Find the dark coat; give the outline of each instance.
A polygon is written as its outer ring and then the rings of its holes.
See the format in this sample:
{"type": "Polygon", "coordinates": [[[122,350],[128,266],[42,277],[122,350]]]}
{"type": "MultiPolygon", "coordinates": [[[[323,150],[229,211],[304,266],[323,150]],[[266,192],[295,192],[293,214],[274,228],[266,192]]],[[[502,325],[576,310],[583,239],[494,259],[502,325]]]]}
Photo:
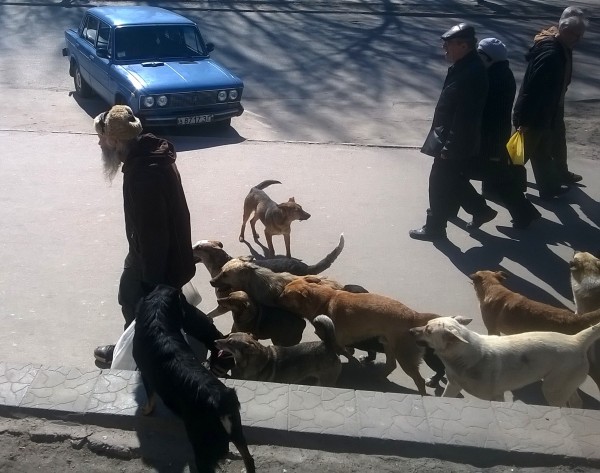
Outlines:
{"type": "Polygon", "coordinates": [[[513,115],[513,123],[515,128],[522,126],[537,129],[546,129],[553,128],[556,120],[560,115],[560,104],[570,78],[571,51],[566,48],[553,36],[546,36],[535,42],[526,57],[528,64],[515,105],[513,115]]]}
{"type": "Polygon", "coordinates": [[[141,269],[143,282],[152,287],[158,284],[166,284],[179,289],[195,275],[195,266],[192,253],[190,216],[179,173],[175,164],[176,154],[172,143],[150,134],[144,134],[139,137],[122,169],[124,175],[123,188],[125,222],[130,254],[134,256],[141,269]]]}
{"type": "Polygon", "coordinates": [[[512,133],[511,113],[516,91],[516,81],[507,61],[502,61],[492,64],[488,69],[488,94],[482,117],[480,157],[484,159],[508,164],[509,157],[506,145],[512,133]]]}
{"type": "Polygon", "coordinates": [[[486,69],[477,53],[473,50],[449,68],[442,91],[435,109],[433,121],[429,134],[421,150],[422,153],[438,158],[442,153],[452,160],[470,160],[479,153],[481,119],[488,88],[486,69]]]}

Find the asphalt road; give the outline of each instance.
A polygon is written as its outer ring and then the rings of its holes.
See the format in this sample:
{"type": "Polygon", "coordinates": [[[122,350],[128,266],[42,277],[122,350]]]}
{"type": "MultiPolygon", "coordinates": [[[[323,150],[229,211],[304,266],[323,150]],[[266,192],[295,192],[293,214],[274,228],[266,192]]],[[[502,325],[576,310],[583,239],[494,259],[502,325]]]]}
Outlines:
{"type": "MultiPolygon", "coordinates": [[[[545,218],[524,234],[511,231],[507,211],[471,237],[458,226],[449,226],[450,244],[439,246],[409,240],[407,231],[423,224],[430,162],[416,150],[426,133],[445,70],[437,36],[463,16],[471,19],[482,33],[498,35],[510,43],[514,72],[520,78],[524,65],[522,54],[537,26],[545,24],[558,3],[524,2],[531,14],[520,19],[489,7],[486,15],[475,15],[472,2],[453,2],[464,9],[456,17],[429,10],[410,17],[366,7],[330,12],[315,8],[291,12],[279,2],[278,9],[209,9],[200,4],[186,11],[206,25],[207,38],[217,44],[215,56],[245,78],[245,112],[225,134],[214,130],[164,131],[177,145],[179,164],[192,215],[193,239],[220,239],[232,255],[248,254],[248,248],[237,241],[243,199],[250,187],[265,179],[279,179],[283,185],[269,188],[269,194],[278,202],[293,196],[314,216],[293,226],[292,253],[309,262],[317,261],[337,243],[341,231],[346,234],[346,249],[327,274],[345,283],[356,283],[398,299],[418,310],[473,317],[472,329],[483,331],[475,296],[467,275],[476,269],[504,269],[510,273],[509,287],[537,299],[572,308],[567,263],[574,250],[596,250],[599,242],[599,172],[596,162],[599,124],[593,106],[600,97],[597,54],[598,26],[595,20],[576,54],[575,76],[568,95],[568,107],[580,129],[571,168],[585,176],[584,183],[555,205],[539,202],[533,182],[529,192],[545,218]]],[[[4,4],[0,5],[0,51],[0,90],[4,103],[0,115],[0,142],[4,154],[0,169],[0,220],[4,226],[0,238],[0,320],[0,360],[91,367],[94,346],[116,341],[123,324],[115,296],[125,248],[119,175],[111,187],[103,179],[91,118],[107,106],[99,101],[74,98],[65,60],[60,55],[63,28],[78,24],[83,6],[4,4]]],[[[388,383],[367,375],[349,380],[356,387],[414,392],[412,384],[398,368],[388,383]]],[[[211,310],[216,302],[205,270],[199,267],[194,282],[204,298],[201,308],[211,310]]],[[[586,407],[600,408],[598,389],[588,381],[584,386],[586,407]]],[[[225,315],[216,322],[226,332],[231,320],[225,315]]],[[[276,249],[282,251],[282,241],[275,240],[276,249]]],[[[526,399],[537,400],[535,389],[526,399]]]]}

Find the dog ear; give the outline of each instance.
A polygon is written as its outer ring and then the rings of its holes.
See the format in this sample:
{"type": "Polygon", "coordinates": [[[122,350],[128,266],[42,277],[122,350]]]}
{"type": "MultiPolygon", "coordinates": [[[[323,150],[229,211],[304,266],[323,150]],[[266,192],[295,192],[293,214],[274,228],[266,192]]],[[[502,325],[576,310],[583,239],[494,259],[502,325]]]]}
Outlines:
{"type": "Polygon", "coordinates": [[[453,316],[453,317],[456,321],[462,325],[468,325],[474,319],[465,317],[458,315],[457,316],[453,316]]]}
{"type": "Polygon", "coordinates": [[[295,204],[295,199],[294,197],[290,197],[288,201],[289,202],[294,202],[295,204]]]}
{"type": "Polygon", "coordinates": [[[504,281],[507,277],[507,274],[503,271],[499,271],[495,273],[500,281],[504,281]]]}
{"type": "Polygon", "coordinates": [[[472,281],[475,281],[477,277],[478,279],[478,275],[477,273],[473,273],[468,276],[472,281]]]}
{"type": "Polygon", "coordinates": [[[458,330],[454,327],[450,327],[449,329],[448,327],[446,334],[451,338],[447,341],[453,342],[457,340],[458,340],[467,344],[470,343],[463,337],[462,337],[458,330]]]}
{"type": "Polygon", "coordinates": [[[305,277],[305,281],[309,283],[314,283],[318,284],[321,282],[321,278],[320,278],[316,276],[310,275],[305,277]]]}

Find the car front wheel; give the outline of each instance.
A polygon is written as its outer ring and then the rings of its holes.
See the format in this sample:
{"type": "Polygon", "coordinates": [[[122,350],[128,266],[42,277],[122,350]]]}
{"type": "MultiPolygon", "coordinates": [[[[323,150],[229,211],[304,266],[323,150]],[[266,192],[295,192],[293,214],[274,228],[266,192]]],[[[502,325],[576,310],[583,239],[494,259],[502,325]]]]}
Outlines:
{"type": "Polygon", "coordinates": [[[83,78],[78,64],[76,64],[74,74],[74,83],[76,91],[81,97],[86,98],[93,96],[93,91],[86,81],[83,78]]]}

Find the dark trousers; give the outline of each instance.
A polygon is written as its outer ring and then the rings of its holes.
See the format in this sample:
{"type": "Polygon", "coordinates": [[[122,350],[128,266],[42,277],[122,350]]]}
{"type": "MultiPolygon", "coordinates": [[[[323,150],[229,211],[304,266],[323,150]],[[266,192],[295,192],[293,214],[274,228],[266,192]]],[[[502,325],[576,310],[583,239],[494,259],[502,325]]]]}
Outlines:
{"type": "Polygon", "coordinates": [[[524,185],[526,182],[526,169],[522,166],[515,166],[500,162],[490,161],[485,166],[483,173],[483,186],[486,191],[490,191],[496,194],[501,202],[509,212],[513,220],[526,220],[538,213],[532,203],[528,200],[524,194],[524,185]]]}
{"type": "MultiPolygon", "coordinates": [[[[560,186],[560,168],[564,171],[566,168],[566,140],[561,145],[562,139],[559,137],[554,137],[555,129],[528,129],[524,134],[525,159],[530,161],[537,185],[540,193],[554,193],[560,186]]],[[[564,132],[564,121],[562,127],[564,132]]],[[[560,132],[560,128],[556,131],[560,132]]]]}
{"type": "Polygon", "coordinates": [[[559,176],[565,176],[569,173],[567,161],[566,129],[564,119],[564,105],[560,107],[556,120],[556,124],[553,129],[551,137],[552,137],[551,151],[555,164],[559,176]]]}
{"type": "Polygon", "coordinates": [[[461,205],[466,212],[472,215],[477,215],[485,212],[488,208],[486,201],[475,189],[471,183],[466,167],[468,163],[447,159],[435,158],[431,170],[429,180],[429,197],[430,207],[428,211],[426,226],[434,231],[446,229],[448,219],[456,216],[461,205]]]}
{"type": "MultiPolygon", "coordinates": [[[[124,268],[120,280],[118,299],[125,322],[125,330],[135,319],[135,313],[137,305],[141,299],[147,296],[154,288],[155,286],[144,283],[142,279],[142,272],[133,255],[129,254],[125,259],[124,268]]],[[[213,322],[209,317],[196,307],[186,302],[184,306],[184,312],[183,327],[184,332],[203,344],[212,351],[216,349],[214,345],[214,340],[224,338],[223,334],[216,328],[213,322]]],[[[196,352],[197,347],[193,346],[196,352]]]]}

